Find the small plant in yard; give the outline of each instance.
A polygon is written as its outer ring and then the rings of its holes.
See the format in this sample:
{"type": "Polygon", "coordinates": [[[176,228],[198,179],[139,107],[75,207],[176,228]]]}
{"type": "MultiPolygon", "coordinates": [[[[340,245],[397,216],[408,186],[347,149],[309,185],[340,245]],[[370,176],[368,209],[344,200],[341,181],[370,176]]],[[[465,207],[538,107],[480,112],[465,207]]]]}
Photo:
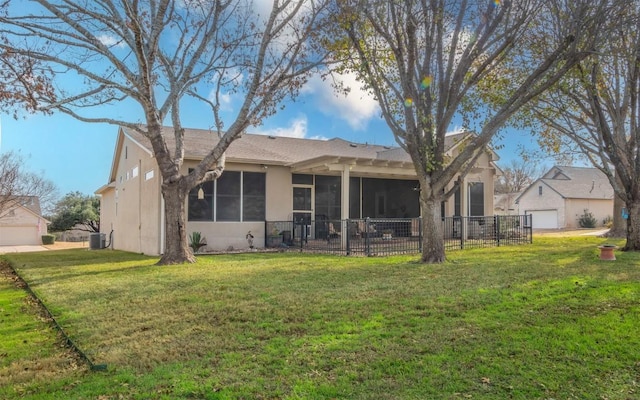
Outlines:
{"type": "Polygon", "coordinates": [[[203,247],[207,245],[206,239],[201,233],[196,231],[197,232],[192,232],[192,233],[189,237],[189,244],[192,249],[194,254],[198,252],[199,251],[201,247],[203,247]]]}
{"type": "Polygon", "coordinates": [[[55,243],[55,239],[56,239],[55,235],[51,234],[46,234],[48,235],[42,235],[41,240],[42,238],[42,244],[45,245],[51,245],[55,243]]]}
{"type": "Polygon", "coordinates": [[[579,217],[579,223],[580,227],[585,228],[595,228],[597,223],[596,219],[593,215],[588,209],[584,209],[584,213],[579,217]]]}

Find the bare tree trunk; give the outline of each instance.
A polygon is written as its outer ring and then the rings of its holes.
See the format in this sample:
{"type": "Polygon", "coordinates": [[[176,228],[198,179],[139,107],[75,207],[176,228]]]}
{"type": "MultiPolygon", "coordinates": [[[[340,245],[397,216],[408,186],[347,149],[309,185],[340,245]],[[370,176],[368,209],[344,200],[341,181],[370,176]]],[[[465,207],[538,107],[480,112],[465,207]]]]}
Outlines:
{"type": "Polygon", "coordinates": [[[607,234],[607,237],[625,237],[627,228],[626,227],[626,222],[622,215],[622,209],[625,205],[624,201],[614,194],[613,213],[613,224],[611,228],[607,234]]]}
{"type": "Polygon", "coordinates": [[[423,241],[422,246],[422,254],[421,261],[425,263],[440,263],[444,262],[445,258],[444,239],[443,234],[440,201],[433,199],[421,200],[423,241]]]}
{"type": "Polygon", "coordinates": [[[187,262],[192,263],[196,261],[187,240],[186,223],[186,199],[188,191],[183,188],[183,180],[179,180],[178,182],[162,185],[162,189],[165,205],[165,246],[164,253],[158,263],[160,265],[178,264],[187,262]]]}
{"type": "Polygon", "coordinates": [[[626,203],[628,211],[627,227],[626,243],[622,250],[625,251],[640,251],[640,202],[636,201],[626,203]]]}

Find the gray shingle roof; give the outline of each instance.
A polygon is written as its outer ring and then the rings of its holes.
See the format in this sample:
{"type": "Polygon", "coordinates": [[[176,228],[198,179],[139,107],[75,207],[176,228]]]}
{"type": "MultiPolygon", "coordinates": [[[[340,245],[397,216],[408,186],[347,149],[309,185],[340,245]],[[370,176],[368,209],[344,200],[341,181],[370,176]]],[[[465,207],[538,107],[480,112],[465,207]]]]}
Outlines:
{"type": "MultiPolygon", "coordinates": [[[[400,147],[384,146],[351,142],[338,138],[327,140],[320,140],[250,134],[245,134],[231,144],[227,152],[227,161],[245,161],[259,163],[290,164],[324,156],[341,157],[411,162],[410,156],[400,147]]],[[[218,141],[217,134],[211,131],[202,129],[185,129],[185,159],[202,159],[215,145],[218,141]]],[[[151,152],[151,145],[148,139],[139,133],[123,127],[123,131],[151,152]]],[[[175,145],[172,127],[163,127],[163,135],[168,145],[172,150],[175,145]]],[[[447,149],[458,143],[464,134],[447,135],[445,145],[447,149]]]]}
{"type": "Polygon", "coordinates": [[[569,198],[596,199],[612,199],[614,194],[613,190],[605,174],[595,168],[560,166],[553,166],[540,180],[552,188],[564,197],[569,198]]]}

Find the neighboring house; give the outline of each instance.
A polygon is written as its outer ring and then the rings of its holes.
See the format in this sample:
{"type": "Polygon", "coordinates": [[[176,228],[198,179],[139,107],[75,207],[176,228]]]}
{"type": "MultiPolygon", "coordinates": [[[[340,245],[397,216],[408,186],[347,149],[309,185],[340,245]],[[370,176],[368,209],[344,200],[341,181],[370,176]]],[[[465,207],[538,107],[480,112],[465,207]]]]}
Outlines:
{"type": "MultiPolygon", "coordinates": [[[[349,142],[342,139],[318,140],[246,134],[233,142],[227,152],[225,173],[216,181],[203,183],[192,190],[187,201],[187,232],[201,232],[207,241],[209,251],[248,247],[246,235],[251,230],[257,248],[265,244],[265,221],[302,221],[310,226],[315,221],[354,218],[387,218],[418,217],[420,213],[418,184],[414,167],[408,154],[402,148],[349,142]]],[[[101,196],[101,230],[110,237],[113,248],[153,255],[162,254],[164,247],[164,206],[160,189],[161,177],[148,139],[133,130],[120,127],[108,183],[95,192],[101,196]]],[[[476,167],[464,178],[460,190],[441,206],[443,215],[492,215],[496,154],[489,150],[479,157],[476,167]]],[[[184,173],[194,166],[218,141],[217,135],[207,130],[185,129],[184,173]]],[[[455,155],[468,132],[447,136],[448,153],[455,155]]],[[[172,128],[165,128],[164,134],[170,149],[174,146],[172,128]]],[[[320,234],[310,230],[311,236],[320,234]]]]}
{"type": "Polygon", "coordinates": [[[31,245],[41,245],[42,241],[41,236],[47,234],[47,224],[50,222],[41,216],[41,211],[38,197],[26,196],[17,199],[9,205],[0,213],[0,246],[31,245]]]}
{"type": "Polygon", "coordinates": [[[614,192],[606,176],[600,170],[593,168],[572,167],[564,166],[554,166],[539,179],[534,182],[518,197],[517,202],[522,213],[532,215],[532,228],[546,229],[579,228],[579,218],[587,211],[593,214],[598,226],[602,225],[604,219],[613,215],[613,200],[614,192]]]}
{"type": "Polygon", "coordinates": [[[511,193],[503,193],[494,195],[494,215],[519,215],[519,206],[516,202],[516,200],[521,194],[521,192],[515,192],[511,193]]]}

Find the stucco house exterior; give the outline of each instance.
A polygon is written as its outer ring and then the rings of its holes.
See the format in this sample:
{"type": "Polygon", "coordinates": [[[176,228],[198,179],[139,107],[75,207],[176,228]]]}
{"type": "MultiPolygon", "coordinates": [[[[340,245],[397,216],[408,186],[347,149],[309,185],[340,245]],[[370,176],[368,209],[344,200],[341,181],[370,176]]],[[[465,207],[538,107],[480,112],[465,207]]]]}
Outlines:
{"type": "Polygon", "coordinates": [[[42,245],[42,240],[41,236],[47,234],[47,226],[50,222],[41,216],[41,211],[39,199],[34,196],[25,196],[16,199],[16,201],[11,200],[5,210],[0,214],[0,246],[35,245],[42,245]]]}
{"type": "MultiPolygon", "coordinates": [[[[267,221],[298,221],[337,220],[351,218],[417,218],[420,213],[415,169],[408,154],[402,148],[350,142],[339,138],[320,140],[245,134],[227,150],[225,172],[217,181],[203,183],[191,191],[188,201],[187,232],[200,232],[207,239],[207,250],[224,250],[230,247],[238,249],[248,247],[246,236],[250,230],[256,247],[264,247],[267,221]]],[[[120,127],[108,183],[95,192],[101,196],[101,229],[110,239],[113,248],[153,255],[163,254],[164,245],[164,207],[161,191],[161,177],[148,139],[136,131],[120,127]]],[[[496,155],[490,149],[480,156],[475,168],[464,178],[460,190],[441,206],[443,215],[492,215],[496,155]]],[[[217,135],[209,130],[185,129],[185,172],[194,167],[217,142],[217,135]]],[[[455,154],[469,133],[457,133],[447,137],[448,153],[455,154]]],[[[174,146],[172,128],[163,128],[169,148],[174,146]]]]}
{"type": "Polygon", "coordinates": [[[604,219],[613,215],[613,200],[614,192],[606,176],[597,169],[593,168],[562,166],[554,166],[539,179],[532,183],[517,199],[520,212],[532,215],[532,225],[534,229],[550,229],[579,228],[579,219],[587,210],[595,217],[598,226],[602,226],[604,219]]]}

